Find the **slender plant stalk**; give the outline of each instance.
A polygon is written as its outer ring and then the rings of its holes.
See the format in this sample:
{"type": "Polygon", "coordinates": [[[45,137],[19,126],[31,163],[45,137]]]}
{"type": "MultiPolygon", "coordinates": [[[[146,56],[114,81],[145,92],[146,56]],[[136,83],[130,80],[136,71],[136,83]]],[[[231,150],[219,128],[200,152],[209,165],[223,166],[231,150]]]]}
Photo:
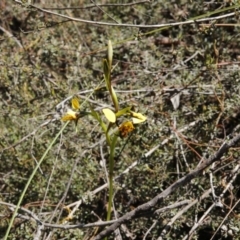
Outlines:
{"type": "MultiPolygon", "coordinates": [[[[109,125],[107,129],[106,125],[103,125],[102,127],[105,133],[106,137],[107,144],[111,147],[111,141],[109,133],[109,128],[110,130],[109,125]]],[[[101,122],[100,125],[101,123],[101,125],[105,123],[101,122]]]]}
{"type": "Polygon", "coordinates": [[[109,165],[109,198],[108,205],[107,220],[108,222],[111,218],[111,210],[112,206],[113,192],[113,174],[114,164],[114,160],[116,145],[118,137],[117,135],[113,134],[113,136],[110,147],[109,165]]]}
{"type": "Polygon", "coordinates": [[[15,218],[22,202],[28,188],[32,180],[35,175],[41,164],[52,147],[53,145],[59,137],[60,135],[66,127],[67,126],[69,122],[66,122],[64,126],[62,128],[58,133],[42,156],[32,173],[28,180],[27,184],[26,184],[24,189],[21,195],[17,205],[15,209],[8,227],[7,231],[5,235],[4,240],[7,240],[8,238],[9,233],[13,224],[15,218]]]}

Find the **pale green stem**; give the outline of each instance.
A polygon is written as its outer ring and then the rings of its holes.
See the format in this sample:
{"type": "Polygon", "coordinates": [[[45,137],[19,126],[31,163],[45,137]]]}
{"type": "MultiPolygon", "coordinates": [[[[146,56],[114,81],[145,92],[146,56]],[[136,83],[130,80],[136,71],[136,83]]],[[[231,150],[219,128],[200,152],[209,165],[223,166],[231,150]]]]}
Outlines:
{"type": "Polygon", "coordinates": [[[109,165],[109,199],[108,204],[107,221],[109,221],[111,217],[112,202],[113,198],[113,176],[114,164],[114,160],[116,145],[118,137],[118,136],[114,134],[111,143],[110,148],[109,165]]]}
{"type": "Polygon", "coordinates": [[[110,129],[106,127],[106,126],[99,116],[97,114],[97,118],[96,116],[93,116],[99,123],[101,125],[102,129],[104,132],[106,136],[106,140],[109,146],[111,145],[110,135],[108,134],[109,130],[110,129]]]}
{"type": "Polygon", "coordinates": [[[32,180],[40,166],[46,156],[52,147],[53,145],[61,134],[69,122],[66,122],[66,123],[59,132],[48,147],[46,151],[45,151],[43,155],[36,166],[28,180],[28,181],[21,195],[17,205],[14,211],[10,222],[6,233],[4,239],[5,240],[9,239],[8,238],[9,233],[13,224],[15,218],[22,202],[28,188],[32,180]]]}
{"type": "Polygon", "coordinates": [[[110,94],[112,99],[113,105],[114,103],[115,112],[118,112],[119,110],[119,108],[117,96],[112,86],[110,88],[110,94]]]}
{"type": "MultiPolygon", "coordinates": [[[[110,130],[109,126],[107,129],[105,123],[102,127],[105,133],[107,142],[110,147],[111,145],[111,141],[109,133],[109,128],[110,130]]],[[[102,125],[101,122],[100,124],[102,125]]]]}

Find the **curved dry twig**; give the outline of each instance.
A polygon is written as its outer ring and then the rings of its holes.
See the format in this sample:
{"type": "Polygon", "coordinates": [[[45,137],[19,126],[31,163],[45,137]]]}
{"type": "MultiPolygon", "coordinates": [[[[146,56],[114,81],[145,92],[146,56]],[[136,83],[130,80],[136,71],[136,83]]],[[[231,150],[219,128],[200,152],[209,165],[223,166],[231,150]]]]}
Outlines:
{"type": "MultiPolygon", "coordinates": [[[[178,208],[191,203],[193,201],[191,200],[183,200],[179,202],[176,202],[170,205],[157,210],[156,210],[154,214],[159,214],[167,211],[171,209],[178,208]]],[[[155,222],[152,225],[147,231],[144,236],[143,240],[145,240],[147,236],[150,232],[156,225],[158,223],[158,219],[153,221],[155,222]]]]}
{"type": "Polygon", "coordinates": [[[0,30],[4,32],[8,37],[13,39],[22,50],[23,48],[23,47],[20,41],[11,33],[4,28],[0,26],[0,30]]]}
{"type": "MultiPolygon", "coordinates": [[[[98,6],[103,7],[116,7],[120,6],[123,7],[127,7],[136,5],[144,3],[150,3],[150,0],[143,0],[141,1],[134,2],[128,3],[111,3],[97,4],[98,6]]],[[[47,7],[43,9],[59,10],[69,10],[82,9],[86,9],[95,8],[96,6],[96,4],[91,4],[93,5],[89,5],[82,7],[66,7],[60,8],[62,7],[56,8],[47,8],[47,7]]]]}
{"type": "Polygon", "coordinates": [[[189,209],[193,206],[198,203],[203,199],[209,196],[211,192],[211,189],[209,189],[203,193],[200,197],[192,201],[186,206],[182,209],[176,214],[175,215],[167,224],[161,233],[157,240],[163,240],[163,236],[165,236],[175,221],[180,217],[189,209]]]}
{"type": "MultiPolygon", "coordinates": [[[[179,26],[183,25],[199,23],[206,22],[223,19],[226,18],[233,16],[240,13],[240,11],[235,11],[231,13],[225,14],[220,16],[205,18],[194,20],[187,20],[187,21],[171,23],[159,24],[148,25],[144,24],[123,24],[104,22],[87,20],[85,19],[70,17],[66,15],[47,10],[36,6],[31,4],[27,5],[36,10],[53,15],[68,19],[72,21],[85,23],[94,25],[111,26],[125,27],[138,28],[155,28],[168,27],[179,26]]],[[[22,1],[18,0],[14,0],[14,2],[22,5],[22,1]]]]}
{"type": "MultiPolygon", "coordinates": [[[[233,175],[231,178],[231,179],[222,192],[218,198],[217,196],[217,199],[213,197],[214,202],[212,204],[205,212],[198,222],[196,222],[189,232],[183,239],[183,240],[187,240],[189,236],[191,236],[194,232],[199,227],[206,217],[215,206],[223,206],[221,202],[220,203],[221,197],[222,199],[224,195],[229,189],[232,185],[237,176],[240,165],[238,163],[237,166],[233,169],[232,173],[233,175]]],[[[221,227],[224,222],[231,212],[232,212],[236,205],[239,201],[237,201],[237,202],[230,210],[223,220],[221,224],[220,224],[210,240],[212,240],[221,227]]],[[[212,190],[213,189],[211,185],[211,192],[212,190]]]]}
{"type": "Polygon", "coordinates": [[[144,212],[148,211],[155,206],[165,198],[178,189],[188,184],[193,179],[200,175],[203,171],[213,163],[220,160],[223,155],[228,151],[228,149],[236,145],[236,144],[240,139],[240,134],[239,134],[230,141],[225,141],[216,153],[212,156],[207,159],[203,159],[202,163],[192,171],[188,174],[177,181],[171,185],[165,190],[151,200],[139,206],[135,209],[130,212],[127,213],[120,218],[113,224],[106,229],[99,233],[95,238],[95,240],[99,240],[109,235],[117,228],[122,224],[130,220],[135,218],[140,214],[144,212]]]}

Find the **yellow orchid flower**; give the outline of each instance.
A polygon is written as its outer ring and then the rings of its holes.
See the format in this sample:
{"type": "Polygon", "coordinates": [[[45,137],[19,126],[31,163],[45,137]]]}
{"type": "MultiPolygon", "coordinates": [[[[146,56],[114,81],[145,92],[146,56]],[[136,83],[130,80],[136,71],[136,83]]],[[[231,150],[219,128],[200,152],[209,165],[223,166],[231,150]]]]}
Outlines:
{"type": "Polygon", "coordinates": [[[60,119],[63,121],[73,121],[71,120],[75,121],[76,125],[80,115],[78,111],[76,111],[80,109],[80,106],[79,101],[77,97],[73,97],[71,101],[72,109],[68,109],[67,113],[60,119]],[[73,109],[75,110],[72,110],[73,109]]]}
{"type": "Polygon", "coordinates": [[[128,134],[129,133],[133,131],[134,129],[133,123],[131,121],[127,121],[123,123],[119,126],[119,130],[121,137],[126,137],[128,134]]]}
{"type": "Polygon", "coordinates": [[[132,118],[133,123],[136,124],[144,122],[147,120],[147,117],[143,115],[140,113],[135,113],[137,112],[130,111],[130,114],[132,118]]]}
{"type": "Polygon", "coordinates": [[[116,122],[116,117],[115,113],[110,109],[106,108],[101,110],[103,111],[103,112],[105,116],[109,122],[114,123],[116,122]]]}
{"type": "Polygon", "coordinates": [[[80,108],[80,106],[79,101],[77,97],[73,97],[71,101],[72,107],[74,110],[79,110],[80,108]]]}
{"type": "Polygon", "coordinates": [[[63,121],[69,121],[74,120],[74,121],[78,120],[79,116],[79,113],[75,111],[71,110],[73,109],[68,109],[67,113],[60,119],[63,121]]]}

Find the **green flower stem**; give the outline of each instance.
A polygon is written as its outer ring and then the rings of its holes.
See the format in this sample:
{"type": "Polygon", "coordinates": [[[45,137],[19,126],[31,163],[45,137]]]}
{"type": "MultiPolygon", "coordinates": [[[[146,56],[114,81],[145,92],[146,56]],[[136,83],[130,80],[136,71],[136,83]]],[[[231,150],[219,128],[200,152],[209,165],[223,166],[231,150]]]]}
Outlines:
{"type": "Polygon", "coordinates": [[[100,118],[99,121],[99,122],[106,136],[106,140],[109,146],[111,146],[111,142],[109,132],[109,128],[106,127],[106,126],[100,118]]]}
{"type": "Polygon", "coordinates": [[[12,226],[15,218],[22,202],[28,188],[29,187],[32,180],[35,175],[41,164],[52,147],[53,145],[62,133],[64,129],[65,129],[69,122],[69,121],[65,123],[65,124],[62,128],[58,133],[46,150],[36,166],[28,180],[27,184],[26,184],[24,189],[21,195],[17,205],[15,209],[8,227],[7,231],[5,235],[4,240],[7,240],[12,226]]]}
{"type": "Polygon", "coordinates": [[[113,105],[114,103],[115,112],[118,112],[119,110],[119,106],[117,96],[112,86],[110,88],[110,94],[112,99],[113,105]]]}
{"type": "Polygon", "coordinates": [[[105,132],[107,142],[109,146],[111,146],[111,142],[109,132],[107,129],[105,132]]]}
{"type": "Polygon", "coordinates": [[[110,148],[109,165],[109,198],[108,205],[107,220],[108,222],[111,218],[111,210],[112,206],[113,192],[113,179],[114,161],[115,152],[118,136],[114,134],[111,143],[110,148]]]}
{"type": "Polygon", "coordinates": [[[111,67],[109,62],[105,59],[104,58],[103,62],[104,79],[105,79],[106,86],[108,90],[112,100],[113,104],[114,104],[115,112],[118,112],[119,108],[119,106],[117,96],[111,84],[111,67]]]}

